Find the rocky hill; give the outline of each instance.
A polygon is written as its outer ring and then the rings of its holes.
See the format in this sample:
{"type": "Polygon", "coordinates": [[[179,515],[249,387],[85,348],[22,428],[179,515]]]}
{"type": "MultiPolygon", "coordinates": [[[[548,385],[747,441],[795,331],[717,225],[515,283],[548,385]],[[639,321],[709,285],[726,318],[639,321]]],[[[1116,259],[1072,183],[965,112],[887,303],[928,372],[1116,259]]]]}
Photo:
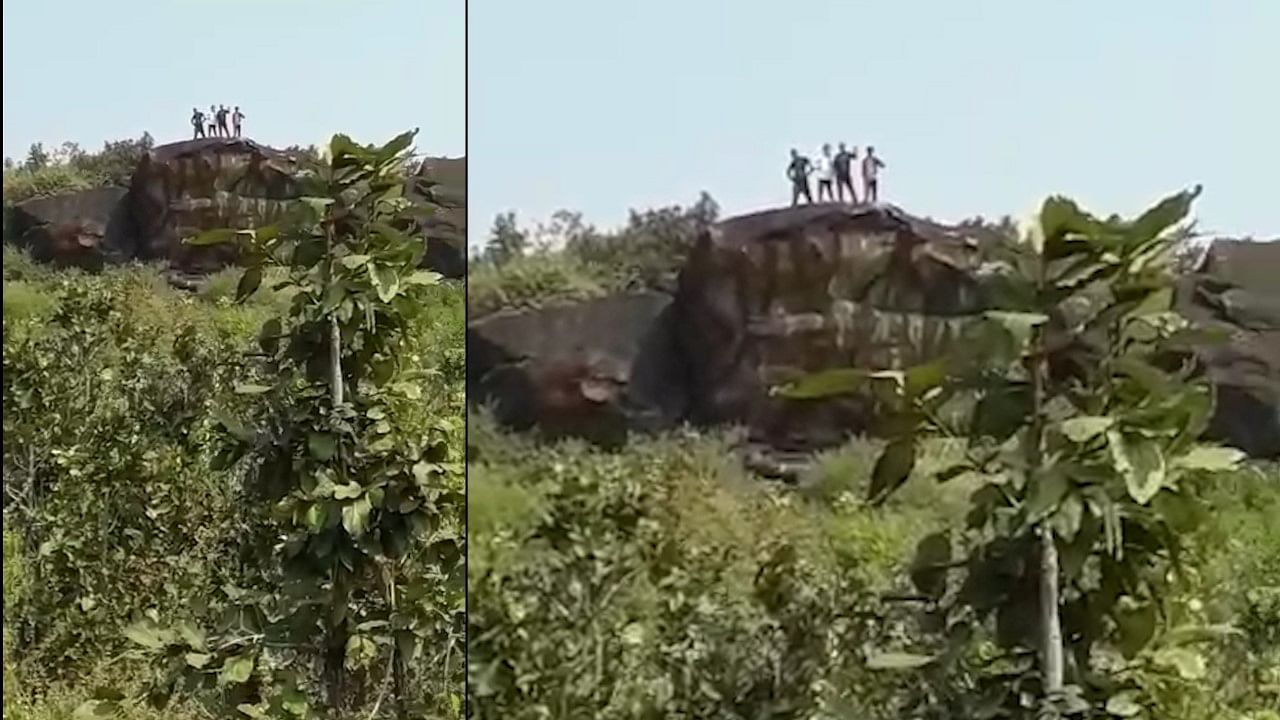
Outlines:
{"type": "MultiPolygon", "coordinates": [[[[772,386],[806,372],[833,367],[903,367],[938,355],[985,306],[974,272],[983,240],[962,227],[953,228],[915,217],[895,207],[826,204],[756,213],[719,222],[697,239],[681,271],[677,291],[623,293],[596,300],[495,313],[469,322],[468,377],[470,401],[490,405],[499,421],[516,428],[537,428],[550,435],[579,435],[607,445],[619,442],[630,432],[657,430],[688,422],[698,425],[731,424],[745,426],[755,440],[777,449],[809,449],[829,445],[868,425],[868,407],[855,400],[804,402],[780,399],[769,392],[772,386]]],[[[1280,282],[1280,243],[1217,242],[1185,280],[1181,308],[1194,318],[1213,320],[1229,331],[1231,342],[1205,353],[1220,399],[1213,433],[1259,457],[1280,457],[1280,282]]]]}
{"type": "MultiPolygon", "coordinates": [[[[14,207],[12,237],[16,243],[29,249],[35,258],[57,264],[91,268],[129,260],[166,261],[176,272],[197,273],[213,271],[236,260],[228,248],[194,248],[183,244],[180,239],[204,230],[222,227],[250,228],[276,221],[297,198],[298,157],[243,138],[206,138],[158,146],[143,155],[127,187],[108,187],[22,202],[14,207]]],[[[438,184],[430,192],[444,211],[426,229],[427,259],[423,262],[446,275],[460,278],[465,272],[465,158],[425,158],[418,172],[438,184]]]]}

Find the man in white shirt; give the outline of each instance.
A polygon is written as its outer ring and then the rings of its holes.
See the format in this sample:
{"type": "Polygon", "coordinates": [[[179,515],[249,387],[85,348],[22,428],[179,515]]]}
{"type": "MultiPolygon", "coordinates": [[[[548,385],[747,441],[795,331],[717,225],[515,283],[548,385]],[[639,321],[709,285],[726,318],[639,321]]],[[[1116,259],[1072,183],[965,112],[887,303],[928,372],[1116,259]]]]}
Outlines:
{"type": "Polygon", "coordinates": [[[814,165],[818,184],[817,193],[817,201],[822,203],[824,194],[829,202],[835,200],[833,181],[833,162],[831,146],[825,143],[814,165]]]}
{"type": "Polygon", "coordinates": [[[864,197],[869,204],[878,202],[878,170],[886,165],[875,155],[874,147],[868,146],[862,162],[862,172],[864,187],[864,197]]]}

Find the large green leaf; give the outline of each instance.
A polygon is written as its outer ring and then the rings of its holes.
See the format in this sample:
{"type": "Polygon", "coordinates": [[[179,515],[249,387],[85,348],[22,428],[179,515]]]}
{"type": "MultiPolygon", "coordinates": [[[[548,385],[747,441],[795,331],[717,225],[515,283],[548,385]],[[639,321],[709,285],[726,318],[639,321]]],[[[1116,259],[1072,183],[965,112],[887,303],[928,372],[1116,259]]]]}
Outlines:
{"type": "Polygon", "coordinates": [[[236,296],[236,301],[241,302],[245,301],[257,291],[261,284],[263,277],[263,270],[261,266],[254,266],[245,270],[240,279],[237,287],[236,296]]]}
{"type": "Polygon", "coordinates": [[[354,538],[358,538],[364,535],[368,527],[368,522],[372,507],[367,495],[361,497],[354,502],[344,505],[342,511],[342,521],[344,529],[354,538]]]}
{"type": "Polygon", "coordinates": [[[254,657],[250,652],[241,655],[228,657],[223,664],[219,677],[219,681],[224,684],[239,684],[247,682],[252,675],[254,667],[254,657]]]}
{"type": "Polygon", "coordinates": [[[1110,450],[1116,468],[1125,479],[1130,497],[1139,504],[1146,505],[1163,488],[1166,478],[1166,463],[1160,446],[1155,440],[1137,435],[1127,435],[1116,429],[1110,429],[1107,433],[1110,450]]]}
{"type": "Polygon", "coordinates": [[[1118,636],[1118,645],[1124,655],[1129,658],[1135,657],[1154,637],[1158,620],[1157,609],[1154,603],[1138,601],[1131,598],[1124,598],[1114,611],[1113,617],[1117,624],[1118,636]]]}
{"type": "Polygon", "coordinates": [[[1059,503],[1070,490],[1071,484],[1069,479],[1065,472],[1059,467],[1049,467],[1032,474],[1028,497],[1025,507],[1028,523],[1035,523],[1057,509],[1059,503]]]}
{"type": "Polygon", "coordinates": [[[151,650],[159,649],[169,644],[173,639],[171,633],[149,620],[142,620],[127,626],[124,630],[125,637],[134,643],[144,648],[151,650]]]}
{"type": "Polygon", "coordinates": [[[908,480],[916,462],[917,449],[914,437],[897,438],[888,444],[882,452],[874,466],[868,497],[871,502],[881,502],[908,480]]]}
{"type": "Polygon", "coordinates": [[[378,150],[376,154],[376,162],[380,164],[389,161],[397,156],[410,147],[418,132],[417,128],[398,135],[378,150]]]}
{"type": "Polygon", "coordinates": [[[308,434],[308,447],[310,452],[313,457],[321,462],[327,462],[333,458],[336,453],[337,447],[337,439],[330,433],[312,432],[308,434]]]}
{"type": "Polygon", "coordinates": [[[867,371],[853,368],[841,368],[814,373],[779,388],[776,394],[793,399],[818,399],[855,393],[866,385],[868,377],[867,371]]]}
{"type": "Polygon", "coordinates": [[[1078,416],[1064,420],[1061,424],[1061,430],[1066,437],[1073,442],[1083,444],[1102,434],[1112,427],[1115,422],[1114,418],[1106,416],[1078,416]]]}
{"type": "Polygon", "coordinates": [[[1130,235],[1133,240],[1139,242],[1158,235],[1186,218],[1194,202],[1201,193],[1202,188],[1199,184],[1190,190],[1180,192],[1163,199],[1142,214],[1131,226],[1130,235]]]}
{"type": "Polygon", "coordinates": [[[1040,313],[997,311],[989,311],[984,314],[986,318],[997,323],[1002,327],[1013,337],[1016,347],[1021,351],[1028,345],[1033,331],[1037,326],[1047,323],[1049,319],[1046,315],[1040,313]]]}
{"type": "Polygon", "coordinates": [[[399,291],[399,276],[393,268],[379,265],[375,263],[370,263],[366,265],[371,282],[381,301],[387,303],[391,301],[399,291]]]}
{"type": "Polygon", "coordinates": [[[913,670],[929,665],[937,659],[932,656],[900,652],[870,653],[867,659],[867,666],[872,669],[879,670],[913,670]]]}
{"type": "Polygon", "coordinates": [[[1234,448],[1206,445],[1201,445],[1193,448],[1188,452],[1175,458],[1173,462],[1174,466],[1186,470],[1216,472],[1224,472],[1237,469],[1246,457],[1245,453],[1234,448]]]}
{"type": "Polygon", "coordinates": [[[951,562],[952,545],[949,532],[941,531],[927,536],[918,543],[910,574],[910,578],[917,589],[925,595],[936,598],[941,597],[946,589],[947,570],[946,565],[951,562]]]}
{"type": "Polygon", "coordinates": [[[1087,250],[1088,246],[1082,242],[1096,233],[1097,223],[1094,217],[1084,211],[1072,200],[1059,196],[1051,196],[1044,201],[1039,214],[1039,231],[1042,237],[1043,245],[1042,251],[1047,258],[1054,259],[1066,257],[1076,252],[1087,250]]]}
{"type": "Polygon", "coordinates": [[[1175,670],[1183,679],[1193,681],[1203,679],[1207,672],[1207,664],[1203,655],[1187,647],[1166,647],[1159,650],[1155,653],[1153,658],[1156,663],[1175,670]]]}

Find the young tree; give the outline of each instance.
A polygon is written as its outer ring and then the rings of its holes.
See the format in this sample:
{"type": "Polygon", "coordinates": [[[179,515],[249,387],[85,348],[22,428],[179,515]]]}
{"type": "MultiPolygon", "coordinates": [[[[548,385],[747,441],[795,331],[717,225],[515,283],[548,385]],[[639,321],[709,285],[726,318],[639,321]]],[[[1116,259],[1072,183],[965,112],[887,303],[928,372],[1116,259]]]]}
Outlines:
{"type": "Polygon", "coordinates": [[[924,669],[937,681],[919,698],[929,717],[1086,717],[1108,713],[1133,718],[1154,702],[1137,680],[1141,672],[1168,671],[1192,681],[1203,661],[1185,641],[1204,636],[1173,628],[1182,620],[1164,600],[1181,567],[1185,534],[1196,517],[1196,487],[1206,473],[1233,470],[1242,459],[1240,452],[1198,442],[1214,409],[1212,389],[1201,376],[1192,349],[1204,339],[1173,309],[1173,286],[1181,223],[1200,189],[1167,198],[1134,220],[1095,218],[1064,198],[1049,198],[1027,236],[993,249],[994,261],[984,273],[992,308],[953,354],[917,368],[871,372],[842,370],[811,376],[786,391],[796,397],[819,397],[871,388],[881,400],[889,443],[873,469],[872,500],[881,501],[909,479],[923,436],[968,437],[966,459],[938,474],[939,482],[966,475],[980,482],[963,532],[943,530],[920,542],[911,578],[931,603],[931,623],[945,632],[947,644],[926,655],[894,655],[886,665],[924,669]],[[974,639],[991,638],[999,650],[974,657],[974,639]]]}
{"type": "Polygon", "coordinates": [[[404,165],[415,133],[410,132],[381,147],[364,147],[339,134],[332,139],[328,161],[301,178],[306,189],[294,222],[282,228],[212,231],[189,242],[203,244],[240,240],[248,260],[236,294],[243,299],[257,291],[268,268],[287,274],[275,288],[290,290],[294,301],[286,316],[266,322],[260,336],[263,371],[240,386],[239,393],[258,400],[249,418],[226,417],[227,442],[220,463],[245,462],[251,470],[245,495],[271,509],[255,536],[243,538],[246,551],[266,554],[271,574],[247,579],[222,623],[210,635],[187,626],[163,628],[152,619],[133,627],[131,637],[157,654],[165,695],[182,679],[195,691],[223,688],[231,704],[250,717],[312,717],[320,706],[338,718],[371,698],[371,690],[389,684],[397,717],[409,717],[410,663],[440,613],[461,625],[463,574],[461,466],[448,446],[449,424],[441,419],[414,422],[414,409],[421,401],[420,373],[411,366],[405,329],[424,304],[422,293],[440,277],[417,268],[424,250],[415,230],[428,208],[415,205],[404,165]],[[316,664],[324,700],[314,693],[316,677],[301,670],[316,664]]]}

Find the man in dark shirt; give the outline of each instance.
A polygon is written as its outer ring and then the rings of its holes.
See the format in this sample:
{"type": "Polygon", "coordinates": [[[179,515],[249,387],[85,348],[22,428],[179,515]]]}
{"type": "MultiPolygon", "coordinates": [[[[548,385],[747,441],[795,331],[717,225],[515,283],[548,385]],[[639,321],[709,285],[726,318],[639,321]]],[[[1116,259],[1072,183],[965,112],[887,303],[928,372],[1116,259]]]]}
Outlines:
{"type": "Polygon", "coordinates": [[[238,138],[241,137],[242,126],[242,122],[245,116],[240,110],[239,106],[235,106],[234,110],[231,116],[232,118],[234,136],[238,138]]]}
{"type": "Polygon", "coordinates": [[[787,169],[787,177],[792,183],[792,207],[798,205],[799,198],[803,195],[807,202],[812,204],[813,200],[809,184],[809,175],[811,171],[811,164],[808,158],[799,154],[798,150],[791,149],[791,161],[787,169]]]}
{"type": "Polygon", "coordinates": [[[194,130],[193,139],[205,137],[204,116],[198,109],[193,107],[193,113],[191,117],[191,121],[194,130]]]}
{"type": "Polygon", "coordinates": [[[216,116],[219,135],[222,137],[230,137],[230,133],[228,129],[227,118],[228,112],[226,106],[219,106],[216,116]]]}
{"type": "Polygon", "coordinates": [[[852,152],[847,149],[846,144],[842,142],[839,146],[839,150],[835,156],[834,166],[838,198],[840,202],[844,202],[844,190],[848,189],[850,203],[857,204],[858,198],[851,177],[851,166],[857,155],[856,147],[852,152]]]}

